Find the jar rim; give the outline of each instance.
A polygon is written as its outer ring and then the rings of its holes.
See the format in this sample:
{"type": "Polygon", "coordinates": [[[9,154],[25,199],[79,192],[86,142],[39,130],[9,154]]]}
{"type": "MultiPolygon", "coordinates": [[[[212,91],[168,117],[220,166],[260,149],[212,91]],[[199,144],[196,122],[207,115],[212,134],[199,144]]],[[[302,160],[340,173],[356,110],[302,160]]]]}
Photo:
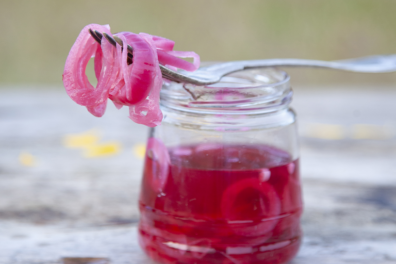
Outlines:
{"type": "MultiPolygon", "coordinates": [[[[285,71],[272,68],[268,68],[264,69],[254,69],[239,71],[230,74],[222,78],[222,80],[217,83],[209,85],[202,87],[211,88],[224,88],[245,89],[249,89],[263,87],[270,87],[282,85],[290,81],[290,77],[285,71]],[[236,75],[263,72],[268,72],[279,74],[282,79],[278,80],[274,80],[274,82],[270,82],[270,83],[266,80],[260,80],[264,83],[261,83],[257,82],[257,84],[253,86],[243,86],[243,84],[242,83],[240,87],[225,87],[217,86],[225,82],[223,80],[236,75]]],[[[196,86],[194,85],[184,84],[186,85],[184,86],[196,86]]]]}
{"type": "Polygon", "coordinates": [[[290,77],[286,72],[272,68],[267,68],[263,69],[245,70],[232,73],[222,78],[219,83],[205,86],[198,86],[190,84],[180,84],[172,82],[168,82],[164,83],[161,93],[161,105],[165,107],[186,112],[190,112],[208,114],[215,114],[220,112],[230,114],[245,113],[264,113],[277,111],[281,109],[287,108],[291,100],[292,94],[290,86],[290,77]]]}

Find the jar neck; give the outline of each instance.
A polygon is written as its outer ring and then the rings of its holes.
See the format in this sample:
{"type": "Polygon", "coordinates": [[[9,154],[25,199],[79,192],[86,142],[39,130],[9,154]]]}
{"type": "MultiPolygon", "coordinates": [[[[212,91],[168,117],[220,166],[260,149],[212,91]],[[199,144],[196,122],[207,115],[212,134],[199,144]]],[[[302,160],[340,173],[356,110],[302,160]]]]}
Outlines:
{"type": "Polygon", "coordinates": [[[223,131],[246,131],[258,129],[265,129],[288,126],[295,123],[296,117],[294,111],[291,109],[287,108],[280,110],[266,113],[254,114],[242,114],[244,113],[232,114],[227,113],[221,114],[215,114],[205,115],[201,113],[197,114],[193,112],[182,111],[172,108],[167,108],[166,106],[162,106],[161,108],[164,114],[164,118],[162,125],[168,125],[178,126],[189,129],[202,130],[209,130],[222,132],[223,131]]]}
{"type": "Polygon", "coordinates": [[[234,73],[225,77],[218,83],[207,86],[198,86],[187,84],[165,83],[161,92],[161,105],[165,115],[165,122],[188,124],[194,126],[199,124],[205,126],[215,127],[222,123],[221,129],[228,129],[254,126],[258,124],[265,124],[274,123],[282,124],[290,122],[292,118],[294,123],[294,113],[288,110],[292,97],[292,92],[289,81],[289,76],[284,72],[271,69],[263,70],[250,70],[234,73]]]}

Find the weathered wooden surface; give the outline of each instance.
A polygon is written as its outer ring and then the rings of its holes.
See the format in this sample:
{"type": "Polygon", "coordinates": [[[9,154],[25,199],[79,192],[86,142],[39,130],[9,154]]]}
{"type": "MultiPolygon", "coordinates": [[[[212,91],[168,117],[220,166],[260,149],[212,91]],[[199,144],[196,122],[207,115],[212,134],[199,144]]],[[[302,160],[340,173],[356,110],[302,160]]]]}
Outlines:
{"type": "MultiPolygon", "coordinates": [[[[136,224],[138,220],[137,199],[142,168],[142,160],[137,149],[145,141],[147,129],[128,120],[126,108],[118,112],[110,104],[108,113],[101,119],[92,117],[82,106],[74,105],[61,88],[49,90],[43,89],[28,90],[4,88],[0,90],[0,264],[31,263],[60,263],[61,257],[103,257],[111,259],[112,263],[152,263],[137,246],[136,233],[136,224]],[[66,135],[82,133],[96,128],[102,136],[99,143],[117,141],[122,149],[113,155],[85,158],[82,149],[64,148],[63,140],[66,135]]],[[[319,90],[295,89],[295,99],[293,105],[298,114],[301,134],[301,169],[304,190],[305,212],[303,217],[304,241],[300,252],[293,262],[297,264],[338,263],[396,263],[396,102],[396,91],[379,88],[357,90],[346,86],[319,90]]]]}

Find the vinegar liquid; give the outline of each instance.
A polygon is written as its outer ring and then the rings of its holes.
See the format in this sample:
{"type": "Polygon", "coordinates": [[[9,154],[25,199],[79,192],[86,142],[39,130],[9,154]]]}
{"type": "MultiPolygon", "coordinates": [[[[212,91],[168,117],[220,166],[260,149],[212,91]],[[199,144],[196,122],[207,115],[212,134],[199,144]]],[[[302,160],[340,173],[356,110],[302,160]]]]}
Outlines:
{"type": "Polygon", "coordinates": [[[147,148],[142,186],[139,204],[141,215],[139,227],[139,239],[141,246],[150,257],[161,263],[253,263],[270,264],[285,263],[296,255],[301,241],[300,216],[302,211],[301,190],[299,177],[298,160],[293,160],[288,153],[275,148],[263,145],[243,145],[203,144],[184,146],[168,149],[158,139],[150,138],[147,148]]]}

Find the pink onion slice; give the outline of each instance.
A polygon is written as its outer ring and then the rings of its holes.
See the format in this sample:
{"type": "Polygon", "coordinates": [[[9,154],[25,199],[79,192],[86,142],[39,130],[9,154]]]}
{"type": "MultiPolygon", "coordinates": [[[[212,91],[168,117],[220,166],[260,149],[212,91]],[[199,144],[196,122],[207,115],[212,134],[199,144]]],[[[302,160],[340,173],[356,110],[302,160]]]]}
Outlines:
{"type": "MultiPolygon", "coordinates": [[[[106,39],[102,39],[101,47],[103,56],[100,64],[102,67],[99,74],[97,72],[96,75],[99,75],[97,88],[95,90],[102,90],[102,96],[103,100],[99,103],[92,106],[87,106],[88,111],[95,116],[100,117],[104,114],[106,109],[109,90],[111,89],[117,77],[117,72],[118,68],[115,62],[116,58],[116,50],[106,39]]],[[[95,68],[95,73],[99,70],[95,68]]]]}
{"type": "MultiPolygon", "coordinates": [[[[190,51],[171,51],[167,54],[181,58],[193,58],[193,64],[189,63],[190,66],[187,68],[185,68],[177,67],[188,71],[194,71],[198,69],[200,65],[200,57],[197,53],[190,51]]],[[[167,64],[169,64],[168,62],[167,64]]]]}
{"type": "MultiPolygon", "coordinates": [[[[160,49],[166,51],[172,51],[174,47],[175,43],[174,41],[158,36],[156,36],[152,35],[152,39],[157,49],[160,49]]],[[[143,34],[150,35],[145,33],[140,33],[141,34],[143,34]]]]}
{"type": "Polygon", "coordinates": [[[116,55],[114,67],[115,80],[111,86],[110,88],[109,95],[109,99],[113,102],[117,109],[121,109],[123,105],[128,105],[128,103],[126,97],[125,84],[122,66],[122,50],[121,46],[117,44],[116,47],[116,55]]]}
{"type": "MultiPolygon", "coordinates": [[[[104,65],[97,64],[95,71],[96,75],[99,76],[96,88],[93,87],[86,76],[85,71],[88,62],[94,54],[100,57],[103,56],[102,60],[106,59],[111,61],[113,57],[112,47],[103,47],[108,45],[102,45],[102,52],[98,51],[99,44],[92,38],[88,31],[89,28],[111,34],[108,27],[95,24],[90,24],[83,28],[72,48],[66,61],[63,77],[63,81],[67,94],[77,103],[84,106],[87,106],[89,111],[96,116],[100,116],[103,115],[106,105],[106,101],[108,96],[109,84],[112,74],[112,64],[108,65],[105,69],[101,69],[99,74],[99,67],[104,65]]],[[[96,62],[101,61],[99,57],[96,62]]]]}
{"type": "Polygon", "coordinates": [[[94,60],[94,70],[96,78],[99,80],[102,67],[102,62],[103,56],[102,47],[99,45],[97,45],[97,47],[94,60]]]}
{"type": "Polygon", "coordinates": [[[156,72],[156,68],[158,68],[158,64],[155,63],[157,60],[156,52],[152,48],[150,44],[137,34],[129,32],[123,32],[116,35],[123,39],[123,45],[126,47],[128,43],[133,49],[133,62],[131,65],[127,65],[127,49],[123,49],[122,60],[122,69],[124,77],[127,101],[130,105],[134,105],[144,100],[148,95],[152,87],[156,72]]]}
{"type": "Polygon", "coordinates": [[[171,66],[170,68],[175,71],[174,67],[182,69],[189,71],[194,71],[198,69],[200,64],[200,59],[199,55],[194,52],[188,51],[173,51],[174,42],[170,40],[160,37],[152,35],[145,33],[139,33],[147,39],[151,39],[157,49],[158,58],[159,62],[163,65],[171,66]],[[179,58],[193,58],[193,63],[191,63],[179,58]]]}
{"type": "Polygon", "coordinates": [[[224,192],[222,196],[221,206],[221,210],[224,217],[230,223],[230,227],[236,234],[248,237],[261,236],[269,233],[274,227],[278,221],[277,217],[279,216],[281,207],[279,198],[272,186],[266,182],[261,182],[259,178],[249,178],[237,182],[228,187],[224,192]]]}
{"type": "MultiPolygon", "coordinates": [[[[154,127],[160,124],[162,120],[163,116],[159,106],[160,96],[160,91],[162,87],[162,74],[159,65],[158,61],[157,56],[154,56],[154,60],[152,62],[154,69],[154,78],[149,96],[141,102],[129,108],[130,117],[134,122],[145,125],[150,127],[154,127]]],[[[148,43],[151,51],[155,54],[156,48],[150,36],[145,35],[147,34],[142,34],[142,38],[148,43]]],[[[135,60],[135,54],[134,57],[135,60]]]]}
{"type": "MultiPolygon", "coordinates": [[[[179,58],[173,55],[175,52],[173,51],[165,52],[161,50],[157,50],[158,55],[158,59],[161,64],[166,65],[174,66],[174,67],[182,69],[189,71],[195,71],[199,66],[199,58],[194,60],[194,64],[179,58]]],[[[184,54],[185,58],[189,57],[193,57],[192,53],[191,56],[189,54],[188,56],[184,54]]],[[[178,53],[176,53],[176,54],[180,54],[178,53]]]]}
{"type": "Polygon", "coordinates": [[[164,143],[160,140],[156,138],[149,138],[147,144],[146,153],[147,157],[153,159],[153,167],[151,168],[155,170],[155,172],[148,175],[151,176],[150,182],[151,186],[155,192],[162,192],[165,186],[168,176],[169,169],[170,163],[170,158],[168,150],[164,143]]]}

